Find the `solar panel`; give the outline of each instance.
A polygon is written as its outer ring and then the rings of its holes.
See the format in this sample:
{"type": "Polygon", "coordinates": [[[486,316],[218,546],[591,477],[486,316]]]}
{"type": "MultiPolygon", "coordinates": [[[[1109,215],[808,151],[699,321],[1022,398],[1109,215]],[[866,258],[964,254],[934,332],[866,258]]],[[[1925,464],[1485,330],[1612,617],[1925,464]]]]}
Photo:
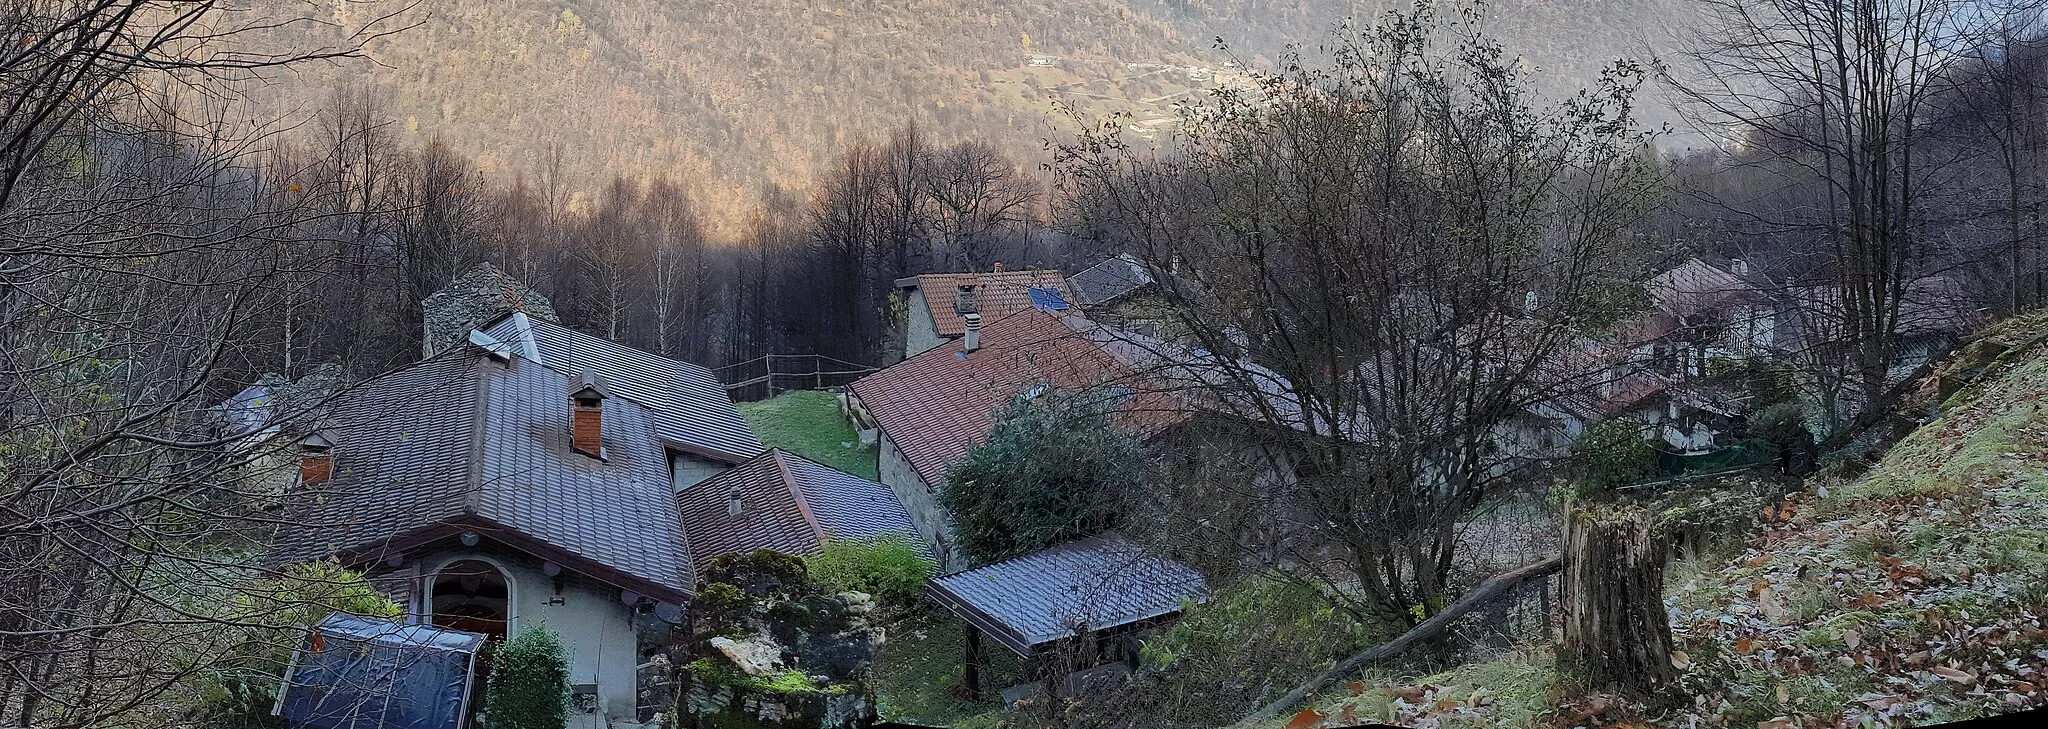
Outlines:
{"type": "Polygon", "coordinates": [[[1028,287],[1028,293],[1034,307],[1041,311],[1057,311],[1069,308],[1069,304],[1056,289],[1045,287],[1028,287]]]}

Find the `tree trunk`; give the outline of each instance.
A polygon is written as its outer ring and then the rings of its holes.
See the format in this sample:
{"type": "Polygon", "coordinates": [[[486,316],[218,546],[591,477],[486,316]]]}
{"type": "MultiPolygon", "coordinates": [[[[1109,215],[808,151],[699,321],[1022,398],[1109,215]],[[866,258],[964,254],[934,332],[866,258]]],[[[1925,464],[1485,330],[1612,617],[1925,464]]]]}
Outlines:
{"type": "Polygon", "coordinates": [[[1638,506],[1602,505],[1573,505],[1568,518],[1564,588],[1564,631],[1558,653],[1560,665],[1584,678],[1592,688],[1647,695],[1669,684],[1677,676],[1671,660],[1672,638],[1662,594],[1665,553],[1663,543],[1653,535],[1648,512],[1638,506]]]}

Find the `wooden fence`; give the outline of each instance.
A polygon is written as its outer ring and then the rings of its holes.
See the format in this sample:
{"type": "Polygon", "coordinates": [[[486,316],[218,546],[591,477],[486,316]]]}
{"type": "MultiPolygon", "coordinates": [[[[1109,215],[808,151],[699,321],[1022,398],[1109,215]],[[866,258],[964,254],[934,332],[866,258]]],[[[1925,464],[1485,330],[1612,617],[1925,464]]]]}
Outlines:
{"type": "Polygon", "coordinates": [[[717,368],[713,370],[734,401],[751,401],[771,398],[780,393],[795,390],[821,390],[842,387],[867,374],[874,372],[877,368],[816,354],[776,354],[717,368]]]}

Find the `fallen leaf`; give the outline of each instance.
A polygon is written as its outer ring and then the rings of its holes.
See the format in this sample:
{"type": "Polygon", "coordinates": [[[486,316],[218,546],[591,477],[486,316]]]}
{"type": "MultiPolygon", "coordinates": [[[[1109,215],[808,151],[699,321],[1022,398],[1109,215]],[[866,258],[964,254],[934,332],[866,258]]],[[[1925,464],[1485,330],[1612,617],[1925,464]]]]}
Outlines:
{"type": "Polygon", "coordinates": [[[1954,682],[1967,685],[1976,681],[1977,677],[1973,673],[1943,666],[1935,666],[1928,669],[1933,674],[1954,682]]]}
{"type": "Polygon", "coordinates": [[[1458,701],[1451,699],[1444,699],[1436,702],[1432,707],[1431,713],[1440,713],[1453,711],[1461,705],[1458,701]]]}
{"type": "Polygon", "coordinates": [[[1774,696],[1779,704],[1789,703],[1789,693],[1788,684],[1780,683],[1774,687],[1774,696]]]}
{"type": "Polygon", "coordinates": [[[1319,729],[1324,726],[1325,716],[1311,708],[1307,708],[1296,714],[1284,729],[1319,729]]]}
{"type": "Polygon", "coordinates": [[[1843,641],[1847,648],[1853,651],[1860,645],[1860,636],[1859,632],[1853,629],[1843,631],[1843,641]]]}
{"type": "Polygon", "coordinates": [[[1735,648],[1738,653],[1745,654],[1749,654],[1754,646],[1752,640],[1748,638],[1742,638],[1737,641],[1735,648]]]}
{"type": "Polygon", "coordinates": [[[1908,654],[1903,661],[1910,666],[1917,666],[1925,664],[1931,660],[1931,652],[1924,650],[1908,654]]]}
{"type": "Polygon", "coordinates": [[[2032,682],[2021,681],[2014,685],[2014,690],[2020,693],[2031,693],[2036,690],[2036,686],[2032,682]]]}
{"type": "Polygon", "coordinates": [[[1343,706],[1338,715],[1339,723],[1345,726],[1354,726],[1360,723],[1355,705],[1347,703],[1343,706]]]}
{"type": "Polygon", "coordinates": [[[1411,703],[1418,703],[1428,691],[1428,687],[1424,686],[1417,685],[1413,686],[1402,686],[1393,688],[1390,692],[1402,699],[1411,703]]]}
{"type": "Polygon", "coordinates": [[[1689,668],[1690,663],[1688,654],[1681,650],[1674,650],[1671,655],[1671,661],[1674,668],[1683,671],[1689,668]]]}
{"type": "Polygon", "coordinates": [[[1744,567],[1760,567],[1768,563],[1771,559],[1770,553],[1763,553],[1743,562],[1744,567]]]}
{"type": "Polygon", "coordinates": [[[1467,697],[1466,704],[1471,707],[1476,708],[1484,705],[1489,702],[1489,698],[1484,694],[1484,688],[1476,689],[1467,697]]]}
{"type": "Polygon", "coordinates": [[[1351,681],[1346,684],[1347,688],[1352,696],[1361,696],[1366,692],[1367,687],[1363,682],[1355,681],[1351,681]]]}
{"type": "Polygon", "coordinates": [[[1757,723],[1757,729],[1791,729],[1793,722],[1791,718],[1787,717],[1780,717],[1769,720],[1763,721],[1757,723]]]}

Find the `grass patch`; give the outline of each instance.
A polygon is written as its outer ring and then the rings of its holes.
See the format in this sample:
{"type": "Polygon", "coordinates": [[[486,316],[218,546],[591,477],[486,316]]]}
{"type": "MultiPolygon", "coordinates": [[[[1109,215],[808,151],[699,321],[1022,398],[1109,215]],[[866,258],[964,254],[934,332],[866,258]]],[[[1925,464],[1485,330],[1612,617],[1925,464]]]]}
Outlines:
{"type": "MultiPolygon", "coordinates": [[[[912,616],[888,628],[887,639],[875,655],[870,675],[880,720],[917,725],[962,728],[999,726],[1004,711],[997,690],[1014,682],[1012,673],[1021,675],[1021,661],[1007,661],[1015,665],[991,665],[984,678],[984,698],[973,702],[952,695],[950,688],[964,680],[964,623],[947,616],[927,612],[912,616]]],[[[987,639],[981,644],[984,661],[996,664],[1015,657],[1005,648],[987,639]]]]}
{"type": "Polygon", "coordinates": [[[878,478],[876,451],[860,447],[858,434],[840,410],[836,394],[817,391],[792,391],[767,400],[737,404],[738,410],[764,445],[778,448],[861,477],[873,480],[878,478]]]}

